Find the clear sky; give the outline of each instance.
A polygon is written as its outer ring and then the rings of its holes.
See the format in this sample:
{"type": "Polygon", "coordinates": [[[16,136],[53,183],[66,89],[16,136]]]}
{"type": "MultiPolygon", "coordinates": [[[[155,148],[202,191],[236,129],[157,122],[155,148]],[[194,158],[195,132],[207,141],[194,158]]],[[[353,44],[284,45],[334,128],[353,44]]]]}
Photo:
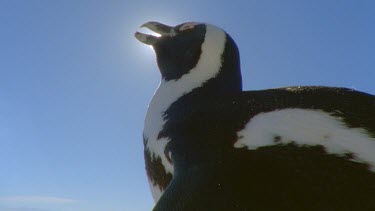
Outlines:
{"type": "Polygon", "coordinates": [[[0,0],[0,211],[104,211],[150,210],[154,203],[149,191],[143,163],[142,129],[147,105],[160,79],[152,49],[136,41],[132,35],[142,23],[152,20],[174,25],[187,21],[207,22],[220,26],[229,32],[236,41],[240,49],[244,85],[245,89],[262,89],[274,87],[296,85],[321,85],[349,87],[375,94],[375,1],[369,0],[356,1],[348,0],[293,0],[224,1],[163,1],[128,1],[114,0],[108,1],[68,0],[64,1],[20,0],[9,1],[0,0]]]}

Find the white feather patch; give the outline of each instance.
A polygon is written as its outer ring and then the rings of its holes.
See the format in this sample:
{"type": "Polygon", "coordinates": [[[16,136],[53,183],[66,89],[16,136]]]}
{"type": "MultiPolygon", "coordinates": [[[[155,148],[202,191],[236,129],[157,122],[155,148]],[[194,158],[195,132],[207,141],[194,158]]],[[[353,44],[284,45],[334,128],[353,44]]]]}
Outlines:
{"type": "Polygon", "coordinates": [[[179,28],[180,31],[191,30],[189,29],[194,29],[195,26],[199,24],[200,23],[193,22],[189,22],[184,24],[179,28]]]}
{"type": "Polygon", "coordinates": [[[320,110],[294,109],[284,109],[265,113],[261,113],[250,119],[245,128],[237,133],[239,138],[233,146],[237,148],[246,147],[249,149],[257,149],[258,147],[274,145],[279,143],[285,144],[293,142],[299,145],[322,145],[325,149],[327,153],[343,156],[347,153],[353,153],[356,162],[369,163],[373,171],[375,170],[375,138],[371,137],[364,129],[347,127],[340,119],[320,110]],[[274,140],[276,136],[280,138],[277,143],[274,140]]]}
{"type": "Polygon", "coordinates": [[[161,189],[158,185],[154,185],[152,181],[150,180],[149,179],[149,184],[152,195],[155,202],[157,202],[161,196],[164,190],[161,189]]]}
{"type": "MultiPolygon", "coordinates": [[[[170,106],[174,102],[182,96],[203,85],[203,83],[217,75],[221,69],[222,61],[221,57],[225,49],[226,35],[224,31],[212,25],[206,25],[206,32],[205,39],[202,45],[202,52],[199,60],[196,66],[187,73],[177,80],[168,81],[162,80],[149,105],[145,120],[144,131],[144,136],[148,141],[146,145],[147,149],[150,151],[152,160],[153,159],[161,158],[162,163],[167,173],[173,174],[173,166],[168,161],[164,153],[165,146],[169,142],[169,138],[164,138],[158,139],[158,135],[163,128],[165,121],[163,118],[163,114],[170,106]]],[[[155,199],[159,200],[159,197],[153,194],[155,199]]]]}

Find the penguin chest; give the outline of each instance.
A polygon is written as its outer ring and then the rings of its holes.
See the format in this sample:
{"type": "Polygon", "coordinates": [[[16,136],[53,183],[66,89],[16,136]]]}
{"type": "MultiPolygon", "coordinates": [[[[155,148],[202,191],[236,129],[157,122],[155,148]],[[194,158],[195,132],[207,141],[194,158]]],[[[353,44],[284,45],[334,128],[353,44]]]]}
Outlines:
{"type": "Polygon", "coordinates": [[[170,159],[168,157],[166,147],[170,140],[168,137],[159,137],[160,132],[162,131],[167,121],[164,118],[164,114],[167,109],[170,106],[171,102],[166,101],[164,96],[160,91],[160,89],[158,89],[151,101],[148,108],[145,120],[144,128],[143,132],[144,144],[145,161],[147,174],[151,191],[155,202],[157,202],[163,193],[165,189],[168,185],[172,178],[173,172],[173,166],[170,159]]]}

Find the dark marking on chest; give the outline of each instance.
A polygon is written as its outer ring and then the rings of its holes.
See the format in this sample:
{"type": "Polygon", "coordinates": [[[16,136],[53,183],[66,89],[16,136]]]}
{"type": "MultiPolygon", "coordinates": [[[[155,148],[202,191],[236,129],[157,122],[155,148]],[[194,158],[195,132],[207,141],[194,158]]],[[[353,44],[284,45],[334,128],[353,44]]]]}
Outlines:
{"type": "MultiPolygon", "coordinates": [[[[163,190],[165,190],[172,178],[172,174],[171,173],[167,173],[160,157],[156,158],[153,158],[150,151],[145,147],[144,153],[145,165],[147,174],[150,180],[154,186],[157,185],[163,190]]],[[[147,143],[147,140],[144,142],[147,143]]]]}

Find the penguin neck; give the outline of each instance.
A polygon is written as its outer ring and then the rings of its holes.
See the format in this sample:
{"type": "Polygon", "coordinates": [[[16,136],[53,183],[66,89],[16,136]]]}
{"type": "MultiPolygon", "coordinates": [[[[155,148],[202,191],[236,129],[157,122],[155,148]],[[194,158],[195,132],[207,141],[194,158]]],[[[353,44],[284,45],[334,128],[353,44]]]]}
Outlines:
{"type": "Polygon", "coordinates": [[[166,81],[162,79],[158,88],[155,93],[153,97],[153,101],[157,101],[158,104],[164,104],[160,107],[164,107],[163,112],[174,102],[185,96],[193,93],[199,97],[221,97],[230,95],[234,95],[238,93],[242,92],[242,83],[241,74],[239,66],[235,68],[229,64],[228,65],[224,64],[221,68],[221,71],[213,78],[200,82],[199,84],[197,80],[191,82],[180,80],[166,81]]]}
{"type": "MultiPolygon", "coordinates": [[[[195,68],[178,80],[169,80],[169,81],[162,79],[158,88],[154,96],[160,103],[164,104],[164,109],[166,109],[174,102],[185,96],[193,94],[197,97],[221,97],[230,95],[234,95],[237,93],[242,92],[242,80],[239,59],[222,59],[222,62],[220,66],[213,67],[218,70],[211,70],[212,75],[205,75],[200,73],[209,72],[209,71],[201,69],[195,68]]],[[[228,58],[230,52],[224,50],[223,58],[228,58]]]]}

